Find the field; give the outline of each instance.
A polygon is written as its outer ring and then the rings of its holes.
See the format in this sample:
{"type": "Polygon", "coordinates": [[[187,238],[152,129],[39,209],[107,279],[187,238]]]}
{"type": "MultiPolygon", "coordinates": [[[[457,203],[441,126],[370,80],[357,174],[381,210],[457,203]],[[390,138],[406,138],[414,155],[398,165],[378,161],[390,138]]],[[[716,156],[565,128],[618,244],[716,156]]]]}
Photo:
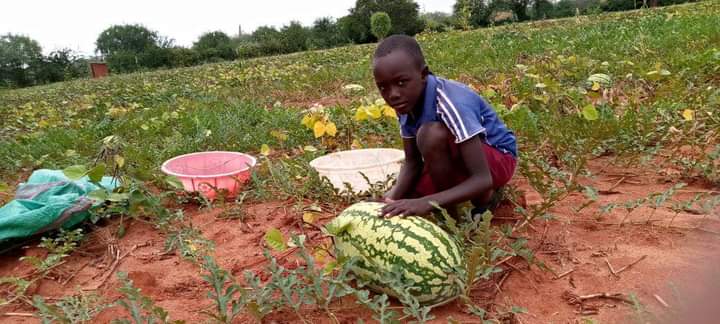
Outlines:
{"type": "Polygon", "coordinates": [[[518,138],[520,162],[506,200],[494,214],[491,225],[467,223],[450,232],[473,239],[464,242],[472,266],[487,274],[469,286],[455,302],[433,308],[371,294],[347,278],[346,265],[333,262],[331,242],[319,229],[352,202],[379,197],[388,184],[379,183],[361,195],[335,191],[307,165],[313,158],[336,150],[365,147],[401,147],[396,120],[378,100],[369,67],[374,44],[163,71],[114,76],[99,80],[85,80],[0,92],[0,204],[12,199],[15,186],[37,168],[73,169],[122,177],[124,184],[93,213],[92,221],[79,231],[66,231],[0,255],[0,321],[16,323],[55,322],[105,322],[126,317],[130,323],[179,321],[195,322],[363,322],[538,323],[698,323],[720,317],[717,305],[720,229],[720,2],[710,1],[687,5],[510,25],[471,31],[418,35],[430,67],[434,74],[468,83],[490,101],[518,138]],[[178,191],[176,181],[160,174],[159,164],[175,155],[206,150],[242,151],[260,158],[247,189],[237,199],[210,201],[178,191]]]}

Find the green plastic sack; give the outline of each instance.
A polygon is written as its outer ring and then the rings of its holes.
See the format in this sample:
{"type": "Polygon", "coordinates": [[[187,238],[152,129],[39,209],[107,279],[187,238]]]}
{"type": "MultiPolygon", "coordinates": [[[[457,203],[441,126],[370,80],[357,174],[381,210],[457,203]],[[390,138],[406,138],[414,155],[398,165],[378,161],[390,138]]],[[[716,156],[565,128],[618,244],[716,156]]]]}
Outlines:
{"type": "MultiPolygon", "coordinates": [[[[87,177],[74,181],[66,177],[61,170],[40,169],[33,172],[27,182],[18,186],[14,199],[0,208],[0,249],[10,241],[15,241],[52,230],[62,228],[70,228],[80,223],[88,218],[90,209],[95,201],[87,197],[87,194],[101,188],[89,181],[87,177]]],[[[111,177],[103,177],[100,183],[104,188],[111,191],[118,185],[116,179],[111,177]]]]}

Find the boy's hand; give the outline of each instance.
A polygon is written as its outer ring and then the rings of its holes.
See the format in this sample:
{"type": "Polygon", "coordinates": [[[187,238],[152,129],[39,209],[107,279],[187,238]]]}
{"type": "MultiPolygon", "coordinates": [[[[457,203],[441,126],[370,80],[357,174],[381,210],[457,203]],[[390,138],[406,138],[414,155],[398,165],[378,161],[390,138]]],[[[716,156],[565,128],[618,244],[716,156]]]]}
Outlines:
{"type": "Polygon", "coordinates": [[[382,214],[384,217],[403,216],[421,216],[429,214],[433,210],[433,206],[424,198],[419,198],[417,199],[403,199],[389,202],[387,205],[382,208],[382,214]]]}

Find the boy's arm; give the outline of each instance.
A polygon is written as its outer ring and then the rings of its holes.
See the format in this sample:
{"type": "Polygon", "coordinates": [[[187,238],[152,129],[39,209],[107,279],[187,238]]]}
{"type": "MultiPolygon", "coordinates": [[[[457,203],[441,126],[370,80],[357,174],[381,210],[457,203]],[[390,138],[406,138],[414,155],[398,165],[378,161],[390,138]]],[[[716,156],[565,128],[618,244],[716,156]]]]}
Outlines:
{"type": "Polygon", "coordinates": [[[424,215],[429,213],[434,209],[430,203],[432,200],[442,206],[450,205],[466,201],[478,196],[492,187],[492,179],[484,152],[483,143],[481,139],[477,136],[460,144],[459,145],[461,156],[471,176],[463,182],[454,187],[448,189],[431,195],[416,199],[405,199],[389,204],[382,209],[385,216],[406,215],[424,215]]]}
{"type": "Polygon", "coordinates": [[[415,138],[403,138],[403,144],[405,155],[405,161],[402,166],[397,179],[395,186],[385,194],[383,198],[391,201],[405,198],[411,191],[413,186],[416,182],[423,168],[422,158],[415,138]]]}

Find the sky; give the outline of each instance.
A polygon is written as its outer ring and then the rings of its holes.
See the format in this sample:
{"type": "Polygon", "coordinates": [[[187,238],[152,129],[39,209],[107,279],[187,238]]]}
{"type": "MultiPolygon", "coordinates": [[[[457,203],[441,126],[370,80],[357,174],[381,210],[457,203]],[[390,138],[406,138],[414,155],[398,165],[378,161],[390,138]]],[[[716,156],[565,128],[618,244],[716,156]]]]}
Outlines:
{"type": "MultiPolygon", "coordinates": [[[[93,54],[97,37],[104,30],[113,24],[141,24],[157,32],[161,35],[174,39],[176,45],[189,46],[203,33],[220,29],[229,35],[237,35],[239,24],[245,34],[260,26],[269,25],[280,27],[295,19],[308,27],[316,18],[328,16],[338,18],[348,14],[348,9],[354,6],[356,0],[258,0],[254,1],[242,0],[227,1],[217,0],[111,0],[3,0],[0,4],[0,36],[8,33],[28,36],[38,41],[46,54],[56,49],[69,48],[84,55],[93,54]]],[[[449,13],[455,0],[416,0],[422,12],[444,11],[449,13]]]]}

